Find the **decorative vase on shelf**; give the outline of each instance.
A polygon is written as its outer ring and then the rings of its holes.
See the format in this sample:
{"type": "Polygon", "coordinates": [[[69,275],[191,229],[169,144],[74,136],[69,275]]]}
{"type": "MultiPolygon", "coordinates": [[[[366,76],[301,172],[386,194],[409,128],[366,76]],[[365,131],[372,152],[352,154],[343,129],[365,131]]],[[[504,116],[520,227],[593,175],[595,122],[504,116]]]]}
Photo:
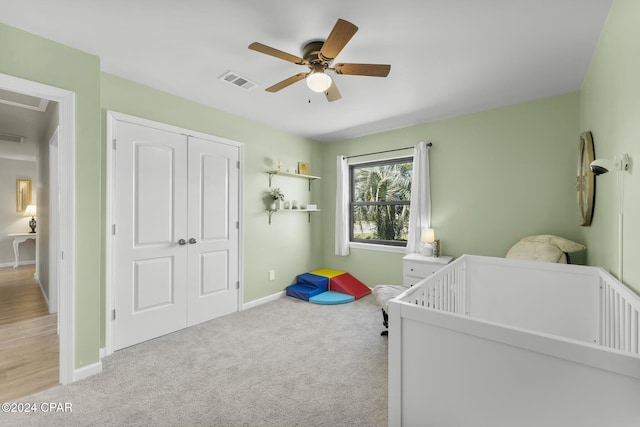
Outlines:
{"type": "Polygon", "coordinates": [[[273,199],[273,203],[271,205],[271,209],[274,210],[282,209],[282,200],[284,199],[284,195],[277,186],[273,188],[270,188],[269,193],[272,199],[273,199]]]}

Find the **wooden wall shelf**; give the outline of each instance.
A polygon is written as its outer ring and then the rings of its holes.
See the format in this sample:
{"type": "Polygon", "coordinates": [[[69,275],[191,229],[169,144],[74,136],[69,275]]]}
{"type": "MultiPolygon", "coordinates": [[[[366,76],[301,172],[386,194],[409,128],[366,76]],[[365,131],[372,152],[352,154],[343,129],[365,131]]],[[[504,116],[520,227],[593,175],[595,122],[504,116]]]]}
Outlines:
{"type": "Polygon", "coordinates": [[[298,174],[288,172],[273,170],[267,172],[269,176],[269,187],[273,186],[272,185],[272,177],[275,175],[303,179],[307,179],[309,183],[309,192],[311,189],[311,183],[312,181],[321,179],[321,177],[308,175],[298,174]]]}
{"type": "Polygon", "coordinates": [[[268,209],[267,211],[269,219],[269,224],[271,224],[271,217],[273,213],[278,212],[307,212],[308,214],[308,222],[310,222],[311,218],[311,213],[315,212],[319,212],[322,210],[318,209],[268,209]]]}
{"type": "MultiPolygon", "coordinates": [[[[269,176],[269,186],[271,189],[272,183],[272,179],[274,175],[293,178],[304,179],[308,180],[309,190],[311,192],[311,184],[313,181],[321,179],[321,177],[287,172],[276,170],[266,171],[269,176]]],[[[269,220],[269,224],[271,224],[271,217],[274,212],[307,212],[308,216],[308,222],[312,221],[311,220],[311,212],[320,212],[320,209],[267,209],[269,220]]]]}

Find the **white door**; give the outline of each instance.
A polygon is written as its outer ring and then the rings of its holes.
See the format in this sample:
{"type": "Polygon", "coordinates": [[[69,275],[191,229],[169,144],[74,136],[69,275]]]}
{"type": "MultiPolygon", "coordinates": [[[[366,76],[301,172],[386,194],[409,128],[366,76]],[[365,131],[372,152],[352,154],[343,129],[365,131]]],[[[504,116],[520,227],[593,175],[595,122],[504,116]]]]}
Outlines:
{"type": "Polygon", "coordinates": [[[186,139],[183,135],[124,122],[117,122],[117,137],[115,184],[116,202],[114,255],[115,267],[113,278],[115,298],[114,349],[119,349],[184,328],[187,324],[186,320],[187,300],[186,296],[187,260],[188,246],[180,243],[180,239],[187,240],[187,158],[186,139]]]}
{"type": "Polygon", "coordinates": [[[115,316],[113,327],[114,349],[119,349],[230,313],[238,310],[239,252],[239,147],[136,124],[118,121],[116,126],[115,213],[114,266],[113,281],[115,316]]]}
{"type": "Polygon", "coordinates": [[[189,326],[209,320],[238,310],[238,226],[239,147],[207,141],[199,138],[189,137],[189,183],[188,196],[189,200],[188,225],[189,230],[188,261],[188,307],[187,322],[189,326]]]}

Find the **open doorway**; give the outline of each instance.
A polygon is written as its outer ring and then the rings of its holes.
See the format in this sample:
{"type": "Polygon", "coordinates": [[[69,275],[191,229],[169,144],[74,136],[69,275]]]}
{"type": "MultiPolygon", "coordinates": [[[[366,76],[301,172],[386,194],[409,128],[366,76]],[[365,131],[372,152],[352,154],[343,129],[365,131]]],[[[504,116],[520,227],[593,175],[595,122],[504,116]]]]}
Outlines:
{"type": "Polygon", "coordinates": [[[65,384],[74,381],[74,309],[73,305],[75,285],[74,264],[75,215],[74,184],[75,95],[70,91],[6,75],[0,74],[0,90],[48,101],[57,106],[56,116],[51,123],[51,131],[47,137],[42,137],[38,166],[38,171],[42,176],[37,178],[36,188],[37,218],[36,256],[33,272],[39,290],[49,301],[47,309],[57,321],[57,339],[59,357],[57,382],[65,384]],[[58,178],[52,177],[57,185],[51,186],[51,169],[58,178]],[[51,211],[52,205],[55,212],[52,218],[51,211]],[[49,144],[56,144],[55,148],[51,149],[49,144]]]}
{"type": "Polygon", "coordinates": [[[0,401],[5,401],[31,394],[56,385],[59,381],[59,347],[57,329],[57,283],[54,275],[50,274],[49,247],[51,225],[48,220],[56,206],[51,207],[49,201],[57,199],[49,194],[49,181],[56,181],[58,177],[49,175],[50,157],[49,141],[56,142],[59,118],[57,102],[0,89],[0,357],[3,375],[0,385],[0,401]]]}

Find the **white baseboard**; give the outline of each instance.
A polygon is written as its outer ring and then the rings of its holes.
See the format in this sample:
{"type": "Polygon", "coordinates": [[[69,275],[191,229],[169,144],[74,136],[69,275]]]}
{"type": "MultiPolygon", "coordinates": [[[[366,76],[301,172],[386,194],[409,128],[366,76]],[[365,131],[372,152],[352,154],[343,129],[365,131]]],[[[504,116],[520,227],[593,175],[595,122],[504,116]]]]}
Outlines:
{"type": "MultiPolygon", "coordinates": [[[[35,265],[35,260],[28,260],[26,261],[19,261],[18,265],[35,265]]],[[[13,262],[6,262],[4,263],[0,263],[0,268],[7,267],[13,267],[15,263],[13,262]]]]}
{"type": "Polygon", "coordinates": [[[75,382],[89,377],[98,374],[102,372],[102,363],[103,362],[99,361],[95,363],[78,369],[75,369],[73,373],[73,377],[72,381],[75,382]]]}
{"type": "Polygon", "coordinates": [[[100,347],[99,354],[99,358],[102,359],[105,357],[106,357],[106,349],[107,348],[103,347],[101,349],[100,347]]]}
{"type": "Polygon", "coordinates": [[[52,313],[56,311],[51,311],[51,307],[50,307],[48,295],[46,294],[41,282],[37,274],[34,274],[34,279],[38,284],[42,294],[44,298],[49,309],[49,313],[52,313]]]}
{"type": "Polygon", "coordinates": [[[285,291],[282,291],[277,293],[261,298],[251,301],[242,305],[242,310],[253,308],[260,305],[279,299],[286,295],[285,291]]]}

